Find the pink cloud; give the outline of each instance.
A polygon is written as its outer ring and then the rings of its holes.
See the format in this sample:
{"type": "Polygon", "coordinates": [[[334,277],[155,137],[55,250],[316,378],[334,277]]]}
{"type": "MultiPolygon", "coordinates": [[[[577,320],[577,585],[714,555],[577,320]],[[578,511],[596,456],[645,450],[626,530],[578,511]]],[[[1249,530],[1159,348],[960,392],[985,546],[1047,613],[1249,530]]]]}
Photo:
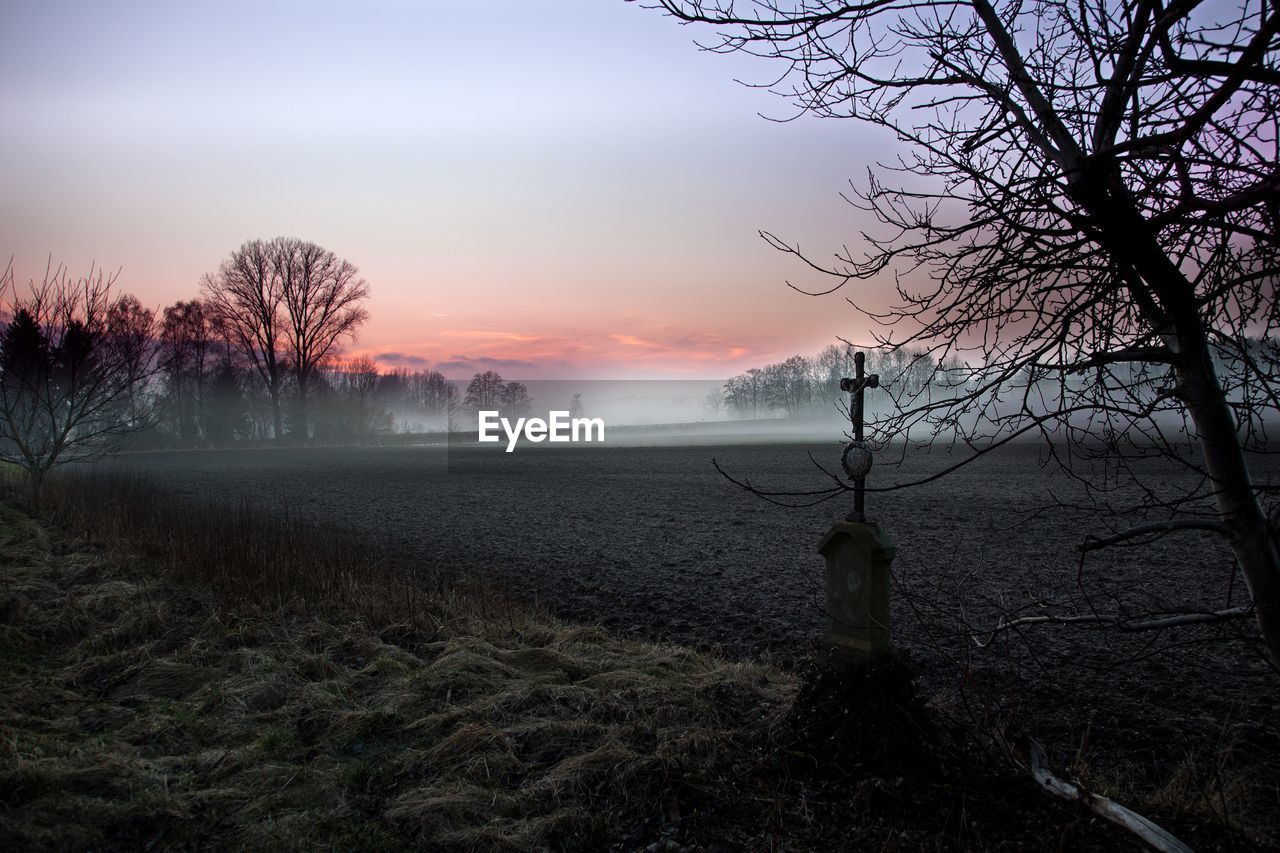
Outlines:
{"type": "Polygon", "coordinates": [[[729,338],[718,331],[659,326],[622,332],[563,332],[555,334],[539,334],[520,331],[476,329],[455,329],[438,331],[431,340],[413,342],[401,341],[390,347],[367,349],[359,352],[389,366],[433,367],[449,375],[459,377],[491,368],[514,378],[541,378],[575,376],[595,377],[654,375],[720,378],[777,358],[770,341],[745,341],[729,338]],[[465,348],[455,344],[465,340],[465,348]]]}

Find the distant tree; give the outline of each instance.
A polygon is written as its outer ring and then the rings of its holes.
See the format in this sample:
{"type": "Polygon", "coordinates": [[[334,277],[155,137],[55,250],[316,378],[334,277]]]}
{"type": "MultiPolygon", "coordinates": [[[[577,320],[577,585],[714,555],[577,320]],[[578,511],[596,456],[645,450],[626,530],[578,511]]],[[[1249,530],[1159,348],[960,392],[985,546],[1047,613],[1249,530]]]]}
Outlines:
{"type": "Polygon", "coordinates": [[[272,270],[277,279],[284,315],[283,344],[297,395],[298,430],[304,438],[309,434],[308,398],[312,379],[321,363],[333,355],[342,340],[353,340],[368,314],[362,303],[369,296],[368,286],[352,263],[313,243],[283,237],[272,240],[269,249],[272,270]]]}
{"type": "Polygon", "coordinates": [[[780,363],[769,365],[763,369],[763,394],[768,408],[772,410],[780,410],[789,416],[796,416],[810,407],[812,400],[812,389],[810,383],[811,366],[803,356],[795,355],[780,363]]]}
{"type": "Polygon", "coordinates": [[[415,400],[422,410],[430,414],[444,414],[457,405],[459,394],[457,387],[442,374],[434,369],[413,374],[411,383],[415,400]]]}
{"type": "Polygon", "coordinates": [[[725,404],[740,417],[756,418],[765,406],[764,377],[762,368],[752,368],[728,380],[725,386],[725,404]]]}
{"type": "Polygon", "coordinates": [[[368,315],[362,304],[369,291],[355,266],[316,244],[282,236],[271,241],[253,240],[246,242],[223,263],[216,274],[204,277],[203,286],[209,311],[239,349],[246,355],[265,385],[270,401],[274,433],[278,440],[285,436],[285,421],[282,403],[286,375],[292,379],[297,396],[290,418],[297,433],[305,437],[309,431],[308,396],[315,372],[344,339],[352,339],[368,315]]]}
{"type": "Polygon", "coordinates": [[[248,427],[247,407],[240,374],[230,359],[223,359],[214,368],[204,404],[204,428],[207,439],[214,444],[224,444],[238,438],[246,432],[248,427]]]}
{"type": "Polygon", "coordinates": [[[136,422],[139,427],[153,425],[153,407],[143,399],[147,391],[147,382],[154,372],[156,338],[155,312],[143,306],[135,296],[124,294],[111,303],[107,309],[104,332],[121,359],[128,378],[128,387],[122,404],[131,425],[136,422]]]}
{"type": "Polygon", "coordinates": [[[868,352],[868,370],[879,372],[881,385],[886,391],[892,390],[895,396],[901,399],[909,399],[927,391],[927,386],[938,378],[938,367],[931,353],[925,348],[885,347],[868,352]]]}
{"type": "Polygon", "coordinates": [[[523,383],[516,381],[511,381],[504,385],[499,396],[499,408],[506,417],[521,417],[529,413],[532,403],[527,386],[523,383]]]}
{"type": "Polygon", "coordinates": [[[375,396],[386,405],[393,408],[404,407],[412,404],[411,375],[407,369],[400,367],[379,373],[375,396]]]}
{"type": "Polygon", "coordinates": [[[579,418],[583,416],[584,407],[583,406],[580,393],[574,393],[570,400],[568,411],[570,418],[579,418]]]}
{"type": "Polygon", "coordinates": [[[431,428],[442,428],[448,432],[453,432],[457,426],[456,417],[461,395],[457,386],[437,370],[428,370],[415,373],[411,379],[412,394],[418,408],[431,428]]]}
{"type": "Polygon", "coordinates": [[[704,399],[703,406],[703,412],[709,418],[714,420],[719,418],[724,408],[725,402],[725,396],[722,388],[717,388],[708,392],[704,399]]]}
{"type": "Polygon", "coordinates": [[[381,374],[375,361],[367,355],[346,361],[330,360],[325,373],[328,395],[327,434],[333,436],[362,438],[390,433],[394,426],[394,417],[383,391],[385,377],[381,374]]]}
{"type": "Polygon", "coordinates": [[[204,398],[214,341],[203,304],[198,299],[179,301],[164,310],[160,334],[160,364],[166,387],[166,416],[173,432],[185,441],[194,441],[199,438],[203,419],[204,398]]]}
{"type": "Polygon", "coordinates": [[[146,325],[149,315],[132,296],[113,297],[114,276],[108,278],[99,270],[73,281],[62,268],[48,269],[41,284],[31,283],[28,294],[18,294],[11,265],[0,279],[5,311],[12,317],[0,334],[0,458],[24,469],[32,502],[39,502],[47,472],[58,464],[95,458],[118,448],[123,438],[151,425],[150,411],[142,402],[142,391],[154,369],[151,329],[146,325]]]}
{"type": "Polygon", "coordinates": [[[464,406],[471,410],[480,411],[493,411],[499,409],[506,384],[498,373],[492,370],[476,374],[469,383],[465,392],[464,406]]]}
{"type": "MultiPolygon", "coordinates": [[[[729,380],[721,401],[743,413],[764,411],[781,412],[790,417],[807,414],[833,404],[843,406],[846,401],[839,382],[854,373],[853,348],[847,344],[828,346],[811,358],[800,355],[752,369],[729,380]]],[[[931,353],[923,348],[882,347],[867,351],[866,370],[879,373],[882,388],[904,397],[922,393],[932,382],[947,386],[958,365],[953,357],[944,366],[936,364],[931,353]]]]}
{"type": "Polygon", "coordinates": [[[275,440],[283,440],[285,434],[282,395],[285,367],[282,350],[284,285],[276,273],[275,256],[270,243],[260,240],[249,240],[220,265],[218,272],[201,279],[206,307],[214,323],[247,360],[263,383],[269,399],[271,419],[275,440]]]}
{"type": "Polygon", "coordinates": [[[813,358],[811,364],[815,387],[815,394],[825,406],[841,399],[840,379],[853,375],[854,370],[853,355],[853,348],[847,344],[829,344],[813,358]]]}
{"type": "MultiPolygon", "coordinates": [[[[894,307],[857,303],[892,348],[920,347],[968,379],[942,395],[933,381],[896,398],[897,410],[877,423],[877,435],[942,434],[976,450],[961,466],[1020,436],[1038,436],[1068,449],[1054,458],[1102,460],[1105,479],[1134,477],[1130,460],[1160,452],[1184,467],[1190,490],[1158,491],[1151,482],[1135,483],[1147,497],[1145,522],[1092,544],[1132,542],[1182,529],[1219,533],[1232,550],[1252,598],[1252,610],[1271,660],[1280,667],[1280,526],[1263,505],[1278,489],[1253,477],[1249,460],[1267,451],[1264,423],[1280,409],[1280,351],[1248,343],[1280,332],[1275,283],[1280,275],[1280,179],[1275,128],[1280,124],[1280,5],[1083,0],[875,0],[871,2],[658,0],[666,11],[687,23],[711,24],[721,33],[710,49],[773,58],[782,70],[774,86],[800,112],[867,122],[903,142],[901,159],[873,174],[851,200],[884,228],[866,227],[865,253],[804,262],[829,276],[814,294],[884,274],[898,285],[894,307]],[[881,181],[894,172],[907,175],[897,187],[881,181]]],[[[775,248],[800,257],[799,247],[764,233],[775,248]]]]}

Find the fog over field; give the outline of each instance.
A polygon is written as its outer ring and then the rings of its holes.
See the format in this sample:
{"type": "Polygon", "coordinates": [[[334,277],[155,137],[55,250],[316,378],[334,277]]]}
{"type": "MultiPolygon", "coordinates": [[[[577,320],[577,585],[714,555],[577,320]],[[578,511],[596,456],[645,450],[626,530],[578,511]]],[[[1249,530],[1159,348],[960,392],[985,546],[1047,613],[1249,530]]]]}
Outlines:
{"type": "MultiPolygon", "coordinates": [[[[496,403],[493,408],[515,429],[519,418],[536,418],[548,423],[554,413],[603,421],[606,446],[692,445],[821,442],[849,437],[848,394],[836,393],[832,399],[813,390],[793,411],[762,403],[757,409],[726,405],[726,383],[721,380],[563,380],[511,380],[528,390],[527,403],[515,409],[496,403]]],[[[970,437],[994,432],[993,421],[1004,418],[1028,419],[1056,410],[1057,381],[1046,381],[1030,386],[1015,381],[999,392],[965,398],[979,380],[950,384],[945,376],[937,376],[927,387],[904,390],[886,382],[866,393],[865,412],[868,437],[875,443],[911,441],[944,443],[955,437],[957,428],[970,437]],[[963,411],[947,411],[947,424],[912,419],[885,428],[886,421],[898,414],[891,393],[914,407],[963,400],[963,411]]],[[[474,442],[479,427],[477,407],[457,403],[437,414],[392,409],[392,428],[397,432],[424,434],[421,445],[474,442]]],[[[1145,427],[1159,427],[1167,437],[1175,437],[1184,432],[1183,413],[1169,410],[1152,413],[1145,427]]],[[[1049,427],[1061,435],[1063,423],[1082,429],[1099,416],[1086,410],[1054,418],[1049,427]]],[[[1098,396],[1098,407],[1119,410],[1135,405],[1129,391],[1098,396]]],[[[1274,427],[1275,417],[1263,411],[1257,417],[1258,426],[1274,427]]],[[[1091,380],[1076,378],[1068,386],[1073,394],[1086,387],[1091,380]]],[[[494,419],[492,429],[505,448],[509,441],[494,419]]],[[[458,402],[463,400],[467,382],[455,382],[458,402]]],[[[1031,431],[1025,440],[1040,441],[1039,432],[1031,431]]],[[[1101,434],[1096,423],[1089,432],[1101,434]]]]}

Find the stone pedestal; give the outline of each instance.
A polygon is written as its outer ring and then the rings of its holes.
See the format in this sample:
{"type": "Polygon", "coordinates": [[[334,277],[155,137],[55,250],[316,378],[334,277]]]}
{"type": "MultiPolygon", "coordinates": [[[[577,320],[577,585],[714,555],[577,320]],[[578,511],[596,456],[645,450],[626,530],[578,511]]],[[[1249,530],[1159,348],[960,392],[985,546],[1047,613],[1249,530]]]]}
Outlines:
{"type": "Polygon", "coordinates": [[[895,555],[895,547],[875,523],[846,521],[834,524],[818,544],[818,551],[826,560],[826,629],[819,642],[818,663],[822,669],[839,671],[857,667],[891,652],[889,599],[891,563],[895,555]]]}

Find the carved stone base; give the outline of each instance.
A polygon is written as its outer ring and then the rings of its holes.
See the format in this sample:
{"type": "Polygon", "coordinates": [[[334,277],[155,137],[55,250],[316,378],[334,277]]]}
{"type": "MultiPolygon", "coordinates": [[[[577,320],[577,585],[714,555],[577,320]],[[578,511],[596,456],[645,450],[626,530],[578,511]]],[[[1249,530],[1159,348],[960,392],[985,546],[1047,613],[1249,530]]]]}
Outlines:
{"type": "Polygon", "coordinates": [[[826,629],[818,644],[818,665],[825,669],[838,671],[861,665],[891,653],[889,596],[890,568],[897,549],[874,522],[846,522],[835,523],[820,542],[817,550],[826,558],[826,629]]]}

